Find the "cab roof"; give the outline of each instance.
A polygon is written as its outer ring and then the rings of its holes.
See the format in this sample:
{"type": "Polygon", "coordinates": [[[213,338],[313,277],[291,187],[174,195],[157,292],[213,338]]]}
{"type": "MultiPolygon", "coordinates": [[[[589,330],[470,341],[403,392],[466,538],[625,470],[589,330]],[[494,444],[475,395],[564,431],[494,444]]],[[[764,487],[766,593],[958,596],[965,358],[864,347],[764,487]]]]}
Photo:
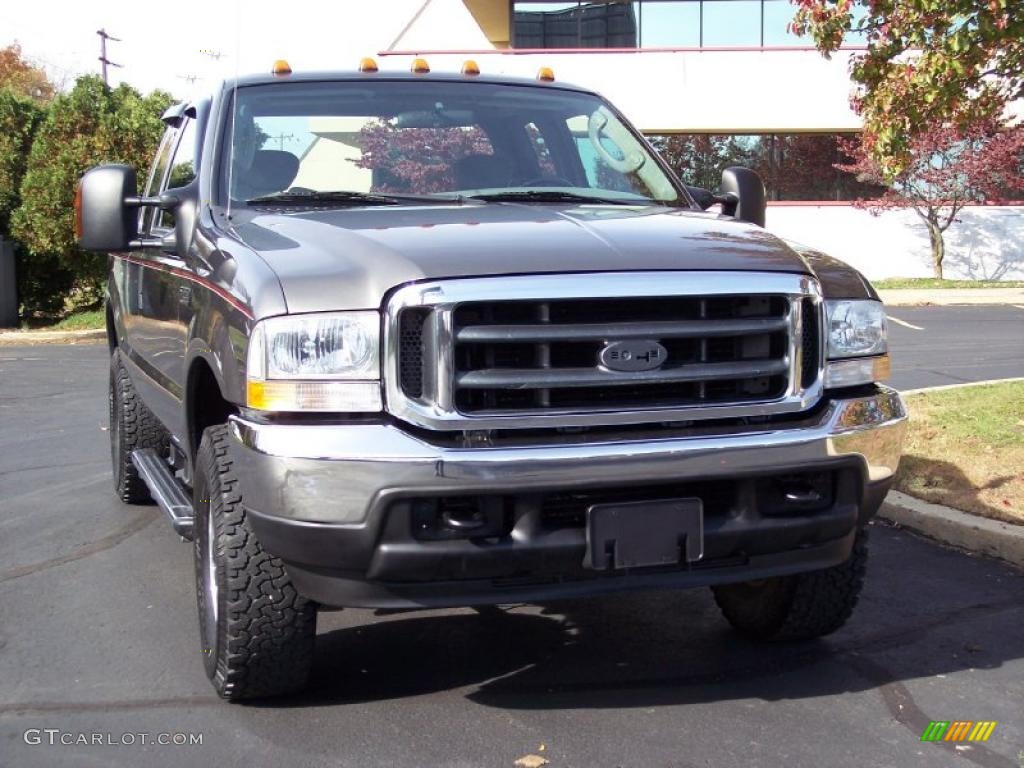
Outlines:
{"type": "Polygon", "coordinates": [[[327,82],[422,81],[501,84],[527,86],[550,89],[568,90],[585,93],[594,93],[589,89],[558,81],[550,82],[540,81],[533,78],[481,74],[477,75],[465,75],[458,72],[434,71],[427,73],[416,73],[399,70],[395,71],[385,70],[374,72],[353,71],[314,71],[277,75],[269,73],[261,74],[250,74],[224,80],[221,87],[225,90],[252,85],[279,84],[290,82],[327,82]]]}

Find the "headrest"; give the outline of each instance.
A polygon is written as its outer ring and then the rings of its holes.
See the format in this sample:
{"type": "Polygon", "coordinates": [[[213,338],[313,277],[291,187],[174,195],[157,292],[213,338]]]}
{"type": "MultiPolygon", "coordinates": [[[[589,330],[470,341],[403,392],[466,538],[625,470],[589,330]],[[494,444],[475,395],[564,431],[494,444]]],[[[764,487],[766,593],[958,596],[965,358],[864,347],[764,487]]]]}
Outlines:
{"type": "Polygon", "coordinates": [[[260,188],[259,194],[267,194],[287,189],[293,182],[298,172],[300,159],[290,152],[277,150],[260,150],[255,153],[250,171],[252,178],[253,185],[260,188]]]}

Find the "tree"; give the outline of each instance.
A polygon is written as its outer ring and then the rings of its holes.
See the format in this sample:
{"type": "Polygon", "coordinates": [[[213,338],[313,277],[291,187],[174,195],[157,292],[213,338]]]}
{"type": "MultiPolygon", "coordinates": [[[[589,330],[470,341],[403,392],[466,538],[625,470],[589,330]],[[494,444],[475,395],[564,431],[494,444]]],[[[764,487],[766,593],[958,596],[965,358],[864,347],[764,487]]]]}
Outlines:
{"type": "Polygon", "coordinates": [[[20,191],[21,204],[12,217],[11,232],[27,249],[22,297],[26,309],[38,311],[53,309],[53,303],[47,299],[47,276],[56,266],[58,273],[53,276],[54,289],[66,287],[69,276],[73,282],[78,304],[86,305],[97,302],[101,295],[102,280],[106,272],[106,259],[101,255],[84,253],[75,246],[73,228],[73,200],[78,179],[91,166],[102,163],[125,163],[136,167],[140,177],[144,176],[163,130],[159,117],[171,100],[170,95],[157,91],[144,98],[127,84],[110,90],[97,75],[80,77],[71,91],[54,99],[32,145],[20,191]]]}
{"type": "Polygon", "coordinates": [[[691,134],[687,135],[657,135],[648,137],[652,144],[680,179],[689,185],[714,190],[718,188],[723,170],[732,165],[752,165],[751,149],[738,137],[725,135],[691,134]]]}
{"type": "Polygon", "coordinates": [[[43,109],[31,100],[4,86],[0,91],[0,238],[8,234],[11,214],[20,204],[19,189],[26,168],[27,158],[34,134],[43,117],[43,109]]]}
{"type": "Polygon", "coordinates": [[[792,0],[798,6],[792,29],[799,34],[811,34],[818,49],[827,56],[837,50],[850,30],[864,34],[868,51],[852,61],[851,75],[858,88],[851,102],[864,121],[864,144],[887,180],[902,172],[912,160],[914,141],[936,125],[951,123],[964,130],[982,121],[1000,119],[1009,103],[1024,95],[1024,0],[792,0]]]}
{"type": "Polygon", "coordinates": [[[426,194],[451,190],[458,187],[453,173],[455,161],[470,155],[493,155],[493,150],[485,134],[478,127],[400,127],[393,121],[379,120],[367,124],[360,131],[361,158],[353,162],[358,167],[374,170],[373,191],[426,194]]]}
{"type": "Polygon", "coordinates": [[[40,103],[46,103],[52,99],[56,90],[43,69],[32,64],[23,57],[20,45],[15,43],[0,50],[0,88],[5,87],[21,95],[40,103]]]}
{"type": "Polygon", "coordinates": [[[853,177],[836,169],[836,163],[851,161],[842,151],[843,141],[841,135],[831,134],[698,135],[655,135],[649,137],[653,145],[681,179],[690,184],[712,190],[719,186],[723,169],[735,165],[747,166],[758,172],[765,184],[767,196],[772,200],[811,200],[850,199],[858,195],[871,196],[877,188],[857,182],[853,177]]]}
{"type": "MultiPolygon", "coordinates": [[[[877,214],[886,210],[911,208],[928,228],[934,276],[942,279],[945,250],[944,235],[965,205],[995,200],[1024,191],[1024,172],[1021,167],[1024,156],[1024,127],[1001,129],[994,121],[983,121],[965,130],[948,123],[920,131],[908,145],[908,160],[892,179],[886,191],[878,199],[857,201],[853,204],[877,214]]],[[[848,151],[856,158],[853,163],[837,166],[864,181],[880,183],[884,175],[883,168],[865,146],[854,142],[848,151]]]]}

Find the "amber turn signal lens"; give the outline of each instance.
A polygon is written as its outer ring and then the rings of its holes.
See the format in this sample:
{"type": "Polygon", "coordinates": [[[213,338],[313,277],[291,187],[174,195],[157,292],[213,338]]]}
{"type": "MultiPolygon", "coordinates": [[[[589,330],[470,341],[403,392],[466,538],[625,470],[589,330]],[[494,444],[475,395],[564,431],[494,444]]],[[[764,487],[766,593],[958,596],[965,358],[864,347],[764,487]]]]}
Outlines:
{"type": "Polygon", "coordinates": [[[411,68],[411,72],[418,74],[430,73],[430,68],[426,60],[422,58],[415,58],[412,63],[411,68]]]}

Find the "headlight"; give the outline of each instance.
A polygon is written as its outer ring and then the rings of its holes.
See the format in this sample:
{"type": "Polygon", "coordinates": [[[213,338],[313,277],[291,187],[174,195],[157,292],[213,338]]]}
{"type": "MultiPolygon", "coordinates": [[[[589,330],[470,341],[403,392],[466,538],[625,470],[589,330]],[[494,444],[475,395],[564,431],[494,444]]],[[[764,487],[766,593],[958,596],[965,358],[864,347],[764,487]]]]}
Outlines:
{"type": "Polygon", "coordinates": [[[251,408],[274,411],[321,411],[354,412],[379,411],[382,407],[380,384],[380,315],[374,311],[362,311],[274,317],[258,322],[250,338],[248,360],[247,405],[251,408]]]}
{"type": "Polygon", "coordinates": [[[887,325],[885,313],[881,302],[866,300],[827,300],[826,305],[827,339],[828,344],[827,357],[833,359],[885,354],[887,350],[887,325]]]}
{"type": "Polygon", "coordinates": [[[825,304],[826,312],[827,364],[825,376],[825,386],[829,388],[851,386],[885,380],[889,375],[889,359],[887,355],[887,321],[882,302],[870,300],[827,300],[825,304]]]}

